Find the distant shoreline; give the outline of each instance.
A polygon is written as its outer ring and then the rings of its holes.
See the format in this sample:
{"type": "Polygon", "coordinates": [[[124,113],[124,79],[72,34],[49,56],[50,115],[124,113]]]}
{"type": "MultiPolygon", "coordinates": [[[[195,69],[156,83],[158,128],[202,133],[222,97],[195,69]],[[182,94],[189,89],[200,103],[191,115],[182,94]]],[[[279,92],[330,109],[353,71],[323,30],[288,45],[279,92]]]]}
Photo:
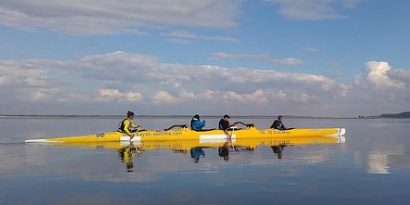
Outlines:
{"type": "MultiPolygon", "coordinates": [[[[121,119],[125,116],[115,115],[0,115],[0,119],[121,119]]],[[[327,117],[305,116],[288,116],[284,115],[284,118],[289,119],[393,119],[391,118],[385,118],[378,116],[369,116],[363,117],[365,116],[353,117],[327,117]]],[[[176,119],[174,118],[183,119],[189,119],[193,116],[187,115],[138,115],[134,118],[141,119],[176,119]]],[[[273,119],[277,117],[277,116],[252,115],[231,115],[232,118],[241,119],[273,119]]],[[[221,118],[221,116],[213,115],[203,115],[202,118],[217,119],[221,118]]]]}

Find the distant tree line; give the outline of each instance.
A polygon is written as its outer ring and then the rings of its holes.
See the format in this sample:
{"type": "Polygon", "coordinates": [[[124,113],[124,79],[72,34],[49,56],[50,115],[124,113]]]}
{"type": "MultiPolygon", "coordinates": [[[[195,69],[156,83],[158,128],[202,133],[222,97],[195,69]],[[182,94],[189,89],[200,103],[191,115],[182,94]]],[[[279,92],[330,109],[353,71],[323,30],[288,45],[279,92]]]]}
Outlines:
{"type": "Polygon", "coordinates": [[[391,114],[383,114],[379,116],[382,118],[410,118],[410,112],[401,112],[403,113],[391,114]]]}

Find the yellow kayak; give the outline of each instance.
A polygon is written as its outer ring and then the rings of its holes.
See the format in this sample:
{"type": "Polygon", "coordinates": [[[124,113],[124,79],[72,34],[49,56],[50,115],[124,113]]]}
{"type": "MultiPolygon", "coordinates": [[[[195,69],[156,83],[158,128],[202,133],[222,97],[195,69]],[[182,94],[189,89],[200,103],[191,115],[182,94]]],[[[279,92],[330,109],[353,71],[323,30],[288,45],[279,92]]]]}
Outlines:
{"type": "Polygon", "coordinates": [[[331,137],[339,141],[344,141],[344,136],[347,131],[343,128],[320,128],[314,129],[310,128],[285,130],[280,130],[268,129],[260,130],[254,127],[247,127],[239,130],[234,129],[227,131],[227,133],[221,130],[195,131],[187,128],[182,128],[175,130],[164,131],[152,130],[140,131],[132,138],[123,133],[117,131],[100,134],[95,134],[79,136],[62,137],[52,138],[26,140],[25,143],[71,143],[94,142],[116,142],[120,141],[143,142],[168,141],[187,140],[197,141],[200,143],[225,141],[227,139],[234,141],[246,139],[274,139],[279,140],[281,139],[304,138],[331,137]]]}

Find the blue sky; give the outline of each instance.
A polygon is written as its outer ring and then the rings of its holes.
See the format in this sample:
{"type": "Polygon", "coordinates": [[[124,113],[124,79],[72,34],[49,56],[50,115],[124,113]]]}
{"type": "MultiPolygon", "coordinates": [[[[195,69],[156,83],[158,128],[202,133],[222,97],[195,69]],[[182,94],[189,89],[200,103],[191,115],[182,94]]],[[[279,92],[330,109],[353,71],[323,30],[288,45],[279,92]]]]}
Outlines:
{"type": "Polygon", "coordinates": [[[148,1],[76,0],[68,2],[60,0],[52,1],[3,0],[0,6],[0,94],[8,96],[0,100],[0,113],[39,114],[117,114],[129,109],[141,110],[140,114],[188,114],[192,113],[217,114],[228,112],[235,114],[284,114],[325,116],[329,115],[344,116],[368,115],[409,110],[410,93],[406,90],[410,83],[409,60],[408,56],[410,29],[408,8],[410,3],[403,0],[225,0],[178,0],[174,1],[156,0],[148,1]]]}

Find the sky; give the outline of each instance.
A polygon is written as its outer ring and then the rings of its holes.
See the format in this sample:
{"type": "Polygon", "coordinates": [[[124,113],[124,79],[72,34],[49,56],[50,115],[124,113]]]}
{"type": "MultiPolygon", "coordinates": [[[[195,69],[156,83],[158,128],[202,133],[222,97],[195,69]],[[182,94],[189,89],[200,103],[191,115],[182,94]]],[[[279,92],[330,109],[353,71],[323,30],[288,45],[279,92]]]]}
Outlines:
{"type": "Polygon", "coordinates": [[[347,117],[352,116],[402,112],[410,110],[410,49],[410,14],[408,10],[410,2],[405,0],[172,0],[35,0],[0,0],[0,114],[125,114],[127,110],[133,110],[138,115],[177,115],[181,114],[220,115],[298,115],[347,117]]]}

